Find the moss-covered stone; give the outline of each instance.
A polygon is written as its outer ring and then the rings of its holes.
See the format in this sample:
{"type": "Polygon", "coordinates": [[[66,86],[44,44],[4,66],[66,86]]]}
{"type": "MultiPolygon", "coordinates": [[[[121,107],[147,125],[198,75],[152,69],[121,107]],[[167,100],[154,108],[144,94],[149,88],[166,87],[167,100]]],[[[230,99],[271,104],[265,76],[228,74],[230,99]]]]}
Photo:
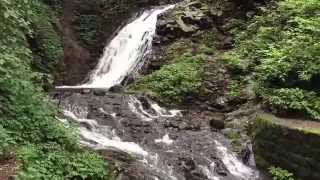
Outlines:
{"type": "Polygon", "coordinates": [[[318,165],[320,160],[320,141],[319,126],[316,126],[314,122],[310,124],[306,121],[297,127],[296,122],[294,125],[288,120],[281,119],[273,116],[264,114],[257,117],[253,132],[254,145],[253,147],[256,157],[257,165],[262,168],[268,168],[272,165],[278,166],[293,172],[295,176],[302,179],[315,180],[320,179],[320,166],[318,165]],[[316,131],[308,129],[311,125],[316,127],[316,131]]]}

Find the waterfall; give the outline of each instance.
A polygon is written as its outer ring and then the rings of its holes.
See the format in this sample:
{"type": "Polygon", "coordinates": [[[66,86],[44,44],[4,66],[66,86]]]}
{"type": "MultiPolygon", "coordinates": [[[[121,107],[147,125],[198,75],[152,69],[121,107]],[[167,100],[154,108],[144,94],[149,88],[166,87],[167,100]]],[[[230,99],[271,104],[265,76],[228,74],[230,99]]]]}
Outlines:
{"type": "Polygon", "coordinates": [[[156,31],[156,27],[157,19],[158,15],[175,6],[171,5],[163,8],[145,11],[136,19],[122,28],[106,47],[105,46],[104,52],[97,65],[90,75],[89,81],[84,84],[77,86],[63,86],[57,87],[58,89],[69,88],[91,88],[108,89],[113,86],[121,84],[125,77],[133,73],[139,69],[143,65],[143,61],[146,55],[151,51],[152,43],[153,38],[156,31]]]}
{"type": "MultiPolygon", "coordinates": [[[[126,116],[118,118],[117,111],[111,111],[103,109],[104,104],[103,97],[96,98],[91,96],[90,103],[84,105],[76,101],[71,103],[67,100],[62,102],[64,118],[58,118],[67,125],[71,121],[79,125],[79,131],[82,144],[97,150],[113,148],[127,153],[134,156],[140,162],[148,168],[155,172],[152,177],[155,179],[168,180],[166,179],[179,180],[185,180],[187,171],[183,172],[174,166],[175,158],[181,158],[181,167],[194,166],[194,170],[200,170],[194,174],[202,174],[206,179],[215,180],[225,179],[216,172],[216,162],[205,153],[208,151],[216,149],[221,160],[226,168],[228,173],[227,178],[243,180],[254,180],[258,178],[255,170],[243,164],[235,155],[219,142],[215,141],[211,131],[206,131],[203,134],[200,129],[189,134],[179,134],[178,128],[184,129],[184,124],[181,125],[179,121],[170,123],[176,118],[183,118],[180,110],[168,110],[147,99],[142,100],[134,96],[128,96],[122,99],[126,103],[121,103],[117,102],[108,104],[111,106],[117,106],[113,109],[119,110],[121,106],[126,106],[124,112],[126,116]],[[97,101],[93,109],[101,111],[97,119],[91,119],[88,115],[88,104],[92,103],[91,99],[97,101]],[[117,125],[106,125],[103,123],[109,123],[112,121],[117,125]],[[136,137],[134,136],[143,136],[142,140],[136,137]],[[126,118],[127,121],[122,125],[122,121],[126,118]],[[193,151],[193,146],[200,147],[193,151]],[[209,147],[206,151],[202,151],[206,146],[209,147]],[[205,143],[197,142],[203,139],[205,143]],[[180,138],[189,135],[188,138],[180,138]],[[101,117],[106,118],[101,121],[101,117]],[[132,126],[131,121],[135,121],[132,126]],[[131,139],[127,136],[135,137],[131,139]],[[140,135],[141,131],[145,133],[140,135]],[[192,137],[198,137],[196,140],[192,137]]],[[[156,31],[157,16],[174,6],[170,5],[162,8],[157,8],[143,12],[141,15],[121,29],[108,45],[105,47],[104,52],[96,67],[89,75],[89,80],[84,84],[77,86],[61,86],[56,89],[80,89],[84,88],[95,89],[107,89],[120,84],[129,75],[136,73],[139,68],[143,65],[146,55],[151,51],[152,41],[154,35],[156,31]]],[[[79,94],[75,99],[80,99],[82,95],[79,94]]],[[[89,100],[84,97],[84,101],[89,100]]]]}

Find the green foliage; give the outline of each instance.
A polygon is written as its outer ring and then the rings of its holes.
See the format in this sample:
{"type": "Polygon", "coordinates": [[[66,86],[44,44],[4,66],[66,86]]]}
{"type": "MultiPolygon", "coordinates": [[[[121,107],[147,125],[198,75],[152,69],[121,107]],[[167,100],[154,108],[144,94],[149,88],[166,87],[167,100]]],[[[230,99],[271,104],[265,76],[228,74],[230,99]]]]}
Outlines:
{"type": "Polygon", "coordinates": [[[279,89],[271,89],[266,92],[263,96],[269,103],[278,109],[283,110],[295,110],[299,112],[304,112],[305,114],[309,114],[312,118],[316,119],[320,119],[320,97],[315,92],[302,90],[298,88],[281,88],[279,89]]]}
{"type": "Polygon", "coordinates": [[[54,151],[51,150],[47,153],[48,147],[41,147],[41,148],[29,145],[21,148],[17,153],[17,156],[23,164],[22,171],[18,175],[18,179],[62,179],[93,179],[98,180],[107,179],[107,175],[105,169],[105,164],[101,157],[87,151],[71,152],[62,151],[58,149],[54,151]]]}
{"type": "MultiPolygon", "coordinates": [[[[27,151],[22,150],[17,153],[22,163],[22,168],[21,179],[65,179],[65,177],[72,179],[79,177],[86,177],[94,179],[101,179],[105,177],[104,165],[97,155],[87,152],[83,152],[78,148],[78,144],[76,132],[72,129],[66,127],[55,118],[57,109],[51,104],[42,91],[34,81],[39,73],[32,70],[33,57],[25,35],[30,36],[38,34],[33,30],[35,26],[40,27],[45,27],[50,24],[44,14],[39,8],[42,7],[40,2],[35,0],[1,0],[0,5],[0,91],[0,156],[4,155],[9,150],[14,147],[19,147],[29,144],[33,144],[29,151],[35,153],[24,153],[27,151]],[[52,175],[54,178],[39,178],[42,177],[48,177],[52,175]]],[[[60,52],[55,51],[55,43],[42,39],[44,47],[47,56],[52,60],[59,56],[60,52]]]]}
{"type": "Polygon", "coordinates": [[[225,54],[224,54],[219,57],[219,60],[221,60],[229,70],[234,73],[241,73],[246,71],[247,67],[247,63],[243,61],[241,57],[238,53],[230,52],[225,54]]]}
{"type": "Polygon", "coordinates": [[[229,96],[232,98],[240,97],[241,95],[241,91],[242,93],[243,86],[240,81],[234,80],[233,80],[229,82],[227,94],[229,96]]]}
{"type": "Polygon", "coordinates": [[[241,150],[242,145],[241,142],[241,136],[240,132],[233,129],[228,130],[230,131],[224,131],[223,134],[230,140],[233,150],[236,151],[240,152],[241,150]]]}
{"type": "Polygon", "coordinates": [[[200,46],[199,48],[199,52],[204,54],[207,55],[213,55],[215,53],[216,49],[215,48],[211,48],[206,46],[200,46]]]}
{"type": "Polygon", "coordinates": [[[98,17],[96,15],[92,15],[88,14],[90,15],[79,15],[76,24],[77,22],[77,30],[79,33],[82,42],[88,45],[92,45],[95,43],[97,36],[98,21],[98,17]]]}
{"type": "Polygon", "coordinates": [[[217,45],[217,33],[216,31],[218,30],[213,29],[211,30],[209,30],[202,34],[200,38],[202,39],[202,43],[208,47],[211,48],[215,48],[217,45]]]}
{"type": "Polygon", "coordinates": [[[52,10],[53,10],[59,15],[61,15],[63,11],[63,4],[64,0],[42,0],[43,2],[52,8],[52,10]]]}
{"type": "Polygon", "coordinates": [[[108,9],[109,12],[106,12],[111,14],[115,13],[119,14],[126,13],[132,9],[129,8],[132,8],[135,4],[135,2],[130,0],[121,0],[123,1],[115,0],[97,0],[100,5],[101,6],[108,9]]]}
{"type": "Polygon", "coordinates": [[[237,46],[233,51],[226,53],[223,57],[232,68],[243,70],[243,66],[248,72],[248,67],[255,67],[255,78],[258,85],[256,93],[269,104],[273,105],[277,108],[302,112],[315,119],[319,119],[320,109],[319,105],[312,100],[319,99],[319,85],[317,85],[317,80],[320,76],[320,17],[318,16],[320,9],[320,1],[316,0],[285,0],[280,2],[274,7],[269,7],[261,16],[256,16],[252,22],[247,25],[247,30],[238,34],[237,41],[237,46]]]}
{"type": "Polygon", "coordinates": [[[159,96],[164,100],[170,102],[176,103],[180,103],[186,100],[186,98],[192,97],[197,95],[199,91],[201,84],[202,60],[202,56],[195,56],[191,57],[181,57],[173,61],[176,63],[163,66],[160,70],[153,73],[149,75],[138,81],[136,85],[133,88],[137,90],[145,89],[150,90],[157,96],[159,96]]]}
{"type": "Polygon", "coordinates": [[[8,131],[7,133],[7,129],[6,131],[1,125],[0,128],[0,161],[3,157],[4,159],[10,152],[11,146],[14,145],[14,142],[12,138],[10,136],[8,131]]]}
{"type": "Polygon", "coordinates": [[[270,169],[269,167],[269,173],[272,175],[273,179],[274,180],[294,180],[293,175],[294,174],[290,173],[286,170],[284,170],[278,167],[273,167],[273,165],[270,169]]]}
{"type": "Polygon", "coordinates": [[[34,80],[42,86],[47,88],[53,81],[53,75],[56,68],[55,67],[59,61],[63,59],[63,52],[62,39],[56,31],[54,25],[56,20],[53,13],[50,8],[41,3],[35,5],[32,10],[34,14],[32,18],[31,29],[32,27],[32,33],[29,42],[32,53],[34,57],[32,63],[32,69],[38,72],[37,78],[34,80]]]}

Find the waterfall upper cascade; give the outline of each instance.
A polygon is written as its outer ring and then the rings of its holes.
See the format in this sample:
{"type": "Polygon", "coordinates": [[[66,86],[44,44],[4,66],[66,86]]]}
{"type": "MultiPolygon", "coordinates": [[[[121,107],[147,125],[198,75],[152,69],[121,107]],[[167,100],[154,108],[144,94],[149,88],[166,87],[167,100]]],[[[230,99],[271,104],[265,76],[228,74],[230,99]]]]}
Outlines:
{"type": "Polygon", "coordinates": [[[152,42],[156,29],[157,17],[162,13],[174,7],[174,5],[170,5],[163,8],[150,10],[143,12],[140,16],[130,23],[123,27],[105,48],[102,56],[99,61],[97,67],[90,73],[89,81],[84,84],[77,86],[61,86],[56,88],[95,88],[108,89],[113,86],[118,85],[124,80],[127,75],[133,74],[143,65],[143,61],[145,57],[150,51],[152,46],[152,42]]]}
{"type": "MultiPolygon", "coordinates": [[[[85,94],[72,94],[62,100],[61,105],[64,109],[63,113],[64,117],[59,119],[65,123],[71,121],[79,124],[79,130],[82,144],[97,150],[105,150],[114,149],[127,153],[136,158],[143,170],[142,174],[150,174],[144,179],[175,180],[197,179],[202,180],[255,180],[259,178],[256,171],[252,168],[245,165],[222,143],[218,142],[217,139],[223,139],[221,134],[214,132],[209,128],[198,126],[189,128],[183,120],[183,113],[179,110],[168,110],[149,100],[144,97],[140,98],[118,94],[111,93],[101,97],[85,94]]],[[[56,87],[61,89],[66,88],[88,88],[92,89],[99,88],[108,89],[121,83],[127,75],[135,73],[143,63],[145,57],[151,49],[152,39],[155,33],[158,15],[173,7],[173,6],[145,11],[133,21],[122,28],[106,48],[97,66],[92,72],[87,83],[77,86],[69,86],[56,87]]]]}

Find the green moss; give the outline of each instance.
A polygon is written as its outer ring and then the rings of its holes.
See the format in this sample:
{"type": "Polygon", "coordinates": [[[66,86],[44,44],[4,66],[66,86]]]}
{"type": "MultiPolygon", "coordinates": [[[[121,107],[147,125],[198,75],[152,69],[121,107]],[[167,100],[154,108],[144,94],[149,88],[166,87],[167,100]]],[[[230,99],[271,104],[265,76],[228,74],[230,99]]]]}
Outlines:
{"type": "Polygon", "coordinates": [[[228,86],[227,95],[231,97],[232,98],[240,97],[242,93],[242,89],[244,88],[241,82],[236,80],[233,80],[229,82],[228,86]]]}
{"type": "Polygon", "coordinates": [[[219,57],[218,59],[224,64],[225,64],[228,69],[232,72],[239,73],[245,72],[247,70],[248,66],[248,62],[244,60],[243,59],[239,53],[236,53],[231,51],[231,52],[226,53],[220,56],[219,57]]]}
{"type": "Polygon", "coordinates": [[[271,115],[259,115],[257,118],[253,132],[253,149],[255,153],[256,162],[259,167],[268,168],[272,165],[275,165],[287,169],[301,179],[317,179],[318,175],[316,172],[318,172],[320,167],[310,165],[320,160],[320,157],[318,152],[320,147],[320,135],[304,130],[308,128],[301,129],[296,127],[293,127],[289,124],[281,124],[287,122],[279,119],[271,115]]]}
{"type": "Polygon", "coordinates": [[[199,38],[201,39],[201,44],[203,44],[208,47],[211,48],[215,48],[217,45],[218,40],[217,39],[217,34],[218,34],[216,29],[210,29],[212,30],[208,30],[203,33],[199,38]]]}
{"type": "Polygon", "coordinates": [[[164,59],[168,62],[166,63],[171,63],[175,61],[175,60],[179,60],[179,57],[184,56],[191,56],[192,53],[194,49],[193,47],[196,46],[191,40],[187,39],[179,39],[166,46],[164,52],[167,52],[164,54],[165,58],[164,59]]]}
{"type": "Polygon", "coordinates": [[[145,90],[149,90],[154,95],[158,97],[163,101],[174,103],[181,103],[192,97],[196,97],[198,94],[200,89],[201,83],[202,61],[203,61],[201,56],[194,56],[192,57],[182,57],[178,59],[174,60],[175,63],[163,66],[160,70],[153,73],[137,81],[137,82],[131,89],[142,91],[145,90]]]}
{"type": "Polygon", "coordinates": [[[304,131],[306,133],[313,133],[319,135],[320,135],[320,128],[305,128],[301,130],[304,131]]]}
{"type": "Polygon", "coordinates": [[[240,152],[242,147],[241,139],[241,135],[240,132],[237,131],[233,129],[230,129],[230,130],[223,133],[230,141],[234,151],[240,152]]]}
{"type": "Polygon", "coordinates": [[[216,51],[216,49],[215,48],[211,48],[206,46],[202,46],[199,48],[199,52],[207,55],[213,55],[216,51]]]}

